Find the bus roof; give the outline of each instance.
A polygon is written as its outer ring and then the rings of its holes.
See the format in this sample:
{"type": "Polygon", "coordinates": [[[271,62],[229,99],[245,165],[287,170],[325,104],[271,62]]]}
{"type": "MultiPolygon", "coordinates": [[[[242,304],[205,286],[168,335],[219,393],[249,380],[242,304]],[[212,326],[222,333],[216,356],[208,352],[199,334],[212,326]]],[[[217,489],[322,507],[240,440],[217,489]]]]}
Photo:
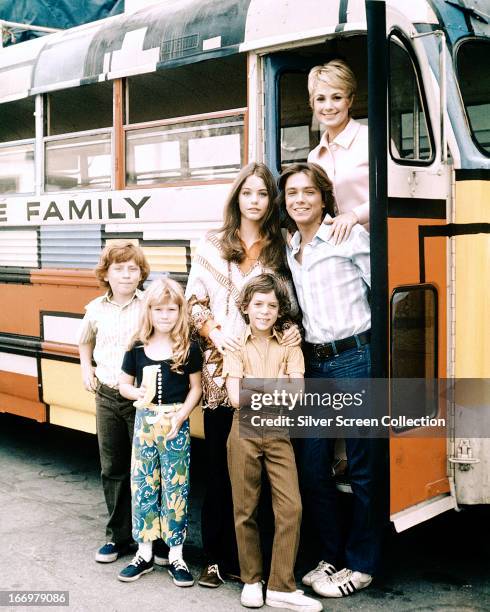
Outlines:
{"type": "MultiPolygon", "coordinates": [[[[294,2],[287,0],[169,0],[148,7],[131,14],[122,14],[5,48],[0,51],[0,102],[19,99],[31,95],[148,72],[249,50],[269,48],[297,40],[313,39],[335,33],[366,29],[364,0],[305,0],[294,2]]],[[[438,19],[431,7],[444,5],[446,12],[458,10],[450,0],[411,0],[410,4],[403,0],[387,0],[389,6],[403,13],[414,23],[437,25],[438,19]]],[[[473,1],[485,9],[490,0],[473,1]]],[[[458,0],[459,10],[464,10],[469,3],[458,0]]]]}

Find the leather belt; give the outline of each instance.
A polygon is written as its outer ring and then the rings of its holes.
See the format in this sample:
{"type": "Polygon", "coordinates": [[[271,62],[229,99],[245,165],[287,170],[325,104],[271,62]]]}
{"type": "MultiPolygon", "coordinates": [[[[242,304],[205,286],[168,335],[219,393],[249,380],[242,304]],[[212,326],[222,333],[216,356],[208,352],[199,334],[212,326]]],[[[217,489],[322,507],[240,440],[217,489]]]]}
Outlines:
{"type": "Polygon", "coordinates": [[[368,331],[345,338],[331,342],[320,344],[305,343],[305,348],[309,355],[317,359],[322,360],[329,359],[341,353],[359,346],[370,343],[371,333],[369,329],[368,331]]]}

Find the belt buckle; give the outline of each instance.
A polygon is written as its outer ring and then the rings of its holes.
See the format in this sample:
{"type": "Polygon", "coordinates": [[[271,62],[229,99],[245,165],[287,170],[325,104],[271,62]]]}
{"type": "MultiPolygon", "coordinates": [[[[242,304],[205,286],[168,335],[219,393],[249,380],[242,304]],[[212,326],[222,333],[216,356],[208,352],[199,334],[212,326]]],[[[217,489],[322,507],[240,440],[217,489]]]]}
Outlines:
{"type": "Polygon", "coordinates": [[[318,360],[324,360],[330,358],[330,350],[329,352],[330,345],[328,344],[323,344],[315,347],[315,355],[318,360]]]}

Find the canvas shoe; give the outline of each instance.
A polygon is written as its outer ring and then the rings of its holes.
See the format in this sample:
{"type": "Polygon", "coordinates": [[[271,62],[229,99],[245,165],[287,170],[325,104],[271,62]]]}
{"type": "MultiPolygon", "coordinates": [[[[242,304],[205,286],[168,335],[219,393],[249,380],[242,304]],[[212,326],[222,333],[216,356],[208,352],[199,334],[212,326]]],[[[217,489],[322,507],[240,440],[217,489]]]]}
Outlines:
{"type": "Polygon", "coordinates": [[[117,560],[119,556],[126,554],[129,550],[129,544],[116,544],[112,542],[108,542],[99,549],[95,555],[95,561],[102,563],[109,563],[113,562],[117,560]]]}
{"type": "Polygon", "coordinates": [[[311,586],[314,581],[318,580],[327,576],[331,576],[337,572],[336,568],[331,564],[323,560],[319,562],[316,568],[307,573],[302,579],[302,583],[307,586],[311,586]]]}
{"type": "Polygon", "coordinates": [[[324,597],[344,597],[352,594],[370,585],[372,581],[372,576],[368,574],[355,571],[345,568],[332,576],[319,579],[312,584],[313,590],[318,594],[324,597]]]}
{"type": "Polygon", "coordinates": [[[266,605],[272,607],[294,610],[300,612],[319,612],[323,610],[321,602],[313,598],[304,595],[303,590],[297,590],[293,592],[280,592],[267,589],[266,594],[266,605]]]}
{"type": "Polygon", "coordinates": [[[169,564],[168,568],[168,572],[172,577],[175,585],[181,587],[188,587],[193,586],[194,582],[193,576],[189,571],[187,566],[184,560],[181,558],[176,560],[169,564]]]}
{"type": "Polygon", "coordinates": [[[169,552],[169,548],[162,539],[158,539],[153,542],[154,564],[160,566],[168,566],[169,564],[168,556],[169,552]]]}
{"type": "Polygon", "coordinates": [[[264,605],[263,590],[263,586],[261,581],[251,584],[244,584],[241,594],[241,605],[245,607],[252,608],[259,608],[264,605]]]}
{"type": "Polygon", "coordinates": [[[130,582],[134,581],[138,579],[143,575],[152,571],[153,571],[153,558],[149,561],[147,561],[142,557],[140,555],[136,555],[128,566],[121,571],[118,576],[118,580],[125,582],[130,582]]]}
{"type": "Polygon", "coordinates": [[[198,585],[211,588],[216,588],[220,586],[225,582],[220,573],[219,569],[218,564],[210,564],[203,568],[202,572],[198,581],[198,585]]]}

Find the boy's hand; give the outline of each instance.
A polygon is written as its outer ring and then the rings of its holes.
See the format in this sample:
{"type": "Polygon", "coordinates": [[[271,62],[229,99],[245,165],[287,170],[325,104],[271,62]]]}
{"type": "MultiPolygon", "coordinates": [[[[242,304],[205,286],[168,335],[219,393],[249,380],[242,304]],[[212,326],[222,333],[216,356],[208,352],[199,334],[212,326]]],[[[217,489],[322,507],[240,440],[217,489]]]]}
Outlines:
{"type": "Polygon", "coordinates": [[[300,331],[297,325],[293,323],[288,329],[284,330],[282,337],[281,344],[285,346],[296,346],[300,345],[302,340],[300,331]]]}
{"type": "Polygon", "coordinates": [[[220,354],[224,355],[226,350],[233,352],[241,347],[237,337],[230,336],[226,336],[219,328],[215,328],[210,332],[209,337],[220,353],[220,354]]]}
{"type": "Polygon", "coordinates": [[[97,386],[97,380],[95,376],[95,368],[91,365],[86,368],[82,370],[82,379],[83,385],[86,390],[90,392],[95,393],[97,386]]]}

